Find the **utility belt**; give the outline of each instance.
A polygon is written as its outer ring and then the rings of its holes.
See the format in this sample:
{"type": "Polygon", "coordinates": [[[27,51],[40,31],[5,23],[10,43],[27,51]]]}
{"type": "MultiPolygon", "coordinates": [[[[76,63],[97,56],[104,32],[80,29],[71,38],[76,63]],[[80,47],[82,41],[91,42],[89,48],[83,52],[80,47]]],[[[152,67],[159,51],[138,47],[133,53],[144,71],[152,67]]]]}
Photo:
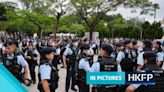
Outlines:
{"type": "Polygon", "coordinates": [[[71,65],[75,64],[76,60],[76,57],[74,57],[70,56],[70,58],[68,55],[67,59],[67,63],[66,61],[67,65],[71,65]]]}
{"type": "Polygon", "coordinates": [[[115,85],[97,85],[92,87],[92,92],[116,92],[117,86],[115,85]]]}
{"type": "MultiPolygon", "coordinates": [[[[59,85],[57,84],[52,84],[49,79],[48,82],[49,88],[53,90],[57,88],[53,85],[59,85]]],[[[43,86],[41,82],[42,81],[39,82],[37,87],[39,91],[44,92],[43,86]]]]}
{"type": "MultiPolygon", "coordinates": [[[[40,92],[44,92],[44,89],[42,84],[41,81],[39,82],[37,87],[40,92]]],[[[51,83],[48,82],[49,88],[51,87],[51,83]]]]}
{"type": "Polygon", "coordinates": [[[81,88],[85,86],[86,84],[87,86],[86,82],[86,78],[84,77],[80,77],[82,78],[78,78],[78,83],[77,83],[80,88],[81,86],[81,88]]]}

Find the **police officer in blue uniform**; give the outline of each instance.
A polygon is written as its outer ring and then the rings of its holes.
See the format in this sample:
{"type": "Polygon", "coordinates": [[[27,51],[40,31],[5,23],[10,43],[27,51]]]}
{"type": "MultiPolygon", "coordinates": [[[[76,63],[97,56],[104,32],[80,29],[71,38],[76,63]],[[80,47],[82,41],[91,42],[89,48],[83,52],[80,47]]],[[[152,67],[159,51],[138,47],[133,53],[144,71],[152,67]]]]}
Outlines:
{"type": "Polygon", "coordinates": [[[15,41],[11,40],[8,40],[5,45],[5,48],[6,52],[7,53],[3,54],[2,59],[3,65],[17,78],[20,82],[26,84],[24,85],[28,85],[27,76],[28,78],[28,72],[27,63],[23,56],[21,54],[17,54],[16,51],[17,46],[16,45],[15,41]],[[22,69],[24,69],[24,71],[22,74],[22,69]]]}
{"type": "Polygon", "coordinates": [[[117,43],[116,46],[116,53],[115,58],[118,65],[117,67],[117,71],[122,72],[122,69],[120,63],[125,57],[125,55],[123,51],[124,50],[124,46],[123,43],[119,42],[121,43],[117,43]]]}
{"type": "MultiPolygon", "coordinates": [[[[137,67],[137,71],[140,72],[151,72],[156,73],[154,72],[152,71],[160,71],[160,72],[156,72],[158,73],[156,77],[156,74],[154,74],[155,81],[157,77],[160,77],[160,74],[159,74],[161,71],[161,68],[157,65],[156,60],[156,55],[154,51],[152,51],[152,42],[149,40],[144,40],[143,43],[143,52],[142,52],[138,55],[137,62],[138,66],[137,67]]],[[[128,86],[125,92],[134,92],[140,87],[144,85],[141,84],[132,84],[128,86]]],[[[160,88],[161,84],[160,83],[158,84],[157,82],[156,86],[157,84],[157,88],[160,88]]],[[[157,90],[155,91],[151,91],[154,92],[158,92],[157,90]]],[[[159,91],[159,92],[163,92],[161,91],[163,90],[159,91]]],[[[151,89],[152,90],[155,88],[151,89]]],[[[163,77],[162,75],[161,77],[163,77]]]]}
{"type": "Polygon", "coordinates": [[[40,92],[55,92],[55,89],[59,88],[58,87],[58,82],[59,78],[57,69],[53,66],[52,62],[54,58],[54,49],[50,47],[45,47],[47,48],[42,49],[41,59],[39,67],[39,73],[38,75],[39,79],[38,88],[40,92]]]}
{"type": "Polygon", "coordinates": [[[161,47],[161,42],[157,41],[155,41],[153,45],[154,45],[154,49],[156,50],[154,50],[156,53],[156,61],[158,65],[162,68],[164,60],[164,52],[161,47]]]}
{"type": "Polygon", "coordinates": [[[120,63],[122,70],[123,71],[133,71],[134,63],[133,61],[132,50],[133,45],[131,40],[125,40],[124,43],[125,48],[124,46],[125,49],[124,50],[125,57],[120,63]]]}
{"type": "Polygon", "coordinates": [[[82,44],[80,48],[81,50],[81,54],[79,55],[78,68],[78,82],[79,92],[89,92],[90,90],[89,89],[89,85],[86,84],[86,72],[90,72],[91,70],[90,63],[87,57],[88,52],[89,48],[90,48],[88,44],[82,44]]]}
{"type": "Polygon", "coordinates": [[[63,60],[64,68],[68,69],[67,70],[66,78],[66,82],[65,91],[68,92],[69,90],[70,85],[70,81],[72,80],[71,84],[71,88],[73,91],[77,91],[77,89],[75,87],[75,78],[73,77],[75,74],[75,69],[76,55],[77,55],[75,50],[76,50],[75,42],[76,44],[77,40],[75,39],[73,39],[72,42],[71,41],[68,45],[67,43],[66,49],[63,54],[63,60]]]}
{"type": "MultiPolygon", "coordinates": [[[[102,44],[99,54],[101,58],[98,59],[98,62],[95,62],[92,67],[91,70],[91,72],[104,72],[104,71],[108,72],[117,71],[117,61],[116,63],[115,58],[111,57],[112,51],[113,53],[113,48],[108,44],[102,44]]],[[[116,85],[96,85],[93,87],[93,91],[91,92],[116,92],[116,85]]]]}
{"type": "Polygon", "coordinates": [[[32,42],[29,42],[28,47],[25,53],[25,57],[29,65],[29,67],[31,78],[34,85],[36,82],[36,77],[35,70],[36,64],[37,66],[40,58],[40,55],[38,51],[34,48],[32,42]]]}

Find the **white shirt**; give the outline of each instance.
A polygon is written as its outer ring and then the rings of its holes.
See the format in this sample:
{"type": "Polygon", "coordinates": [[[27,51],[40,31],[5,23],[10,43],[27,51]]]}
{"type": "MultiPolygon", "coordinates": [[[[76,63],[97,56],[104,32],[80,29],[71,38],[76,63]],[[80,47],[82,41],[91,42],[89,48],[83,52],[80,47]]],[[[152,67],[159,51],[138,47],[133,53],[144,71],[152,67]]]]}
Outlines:
{"type": "Polygon", "coordinates": [[[137,60],[137,64],[143,66],[144,64],[144,60],[143,56],[144,52],[141,52],[138,56],[137,60]]]}
{"type": "MultiPolygon", "coordinates": [[[[123,51],[119,51],[117,57],[116,56],[116,61],[120,63],[125,57],[125,55],[123,51]]],[[[122,72],[122,69],[120,64],[118,64],[117,67],[117,71],[122,72]]]]}
{"type": "Polygon", "coordinates": [[[89,54],[93,55],[94,53],[93,49],[90,47],[88,51],[88,55],[89,54]]]}
{"type": "Polygon", "coordinates": [[[100,72],[100,63],[99,62],[95,62],[92,66],[91,68],[91,72],[100,72]]]}
{"type": "Polygon", "coordinates": [[[160,51],[162,52],[159,52],[155,55],[157,55],[157,59],[156,57],[157,61],[164,61],[164,51],[160,51]]]}
{"type": "Polygon", "coordinates": [[[100,39],[96,39],[95,43],[96,43],[97,46],[100,46],[100,39]]]}
{"type": "Polygon", "coordinates": [[[73,52],[70,47],[66,47],[66,49],[63,54],[63,55],[67,56],[68,55],[72,55],[73,52]]]}
{"type": "Polygon", "coordinates": [[[51,69],[50,65],[42,64],[44,65],[41,65],[39,69],[41,80],[49,80],[51,77],[51,71],[52,67],[51,69]]]}
{"type": "Polygon", "coordinates": [[[123,59],[125,58],[125,55],[123,51],[119,51],[117,57],[116,56],[116,61],[118,61],[120,63],[122,60],[123,59]]]}
{"type": "Polygon", "coordinates": [[[4,44],[0,43],[0,49],[2,49],[3,45],[4,44]]]}
{"type": "Polygon", "coordinates": [[[91,45],[91,48],[96,48],[96,44],[95,43],[91,45]]]}
{"type": "Polygon", "coordinates": [[[91,70],[89,63],[89,61],[88,61],[84,58],[82,58],[79,62],[78,68],[80,69],[84,69],[86,72],[90,72],[91,70]]]}
{"type": "Polygon", "coordinates": [[[60,54],[61,50],[60,48],[57,48],[56,51],[57,54],[60,54]]]}

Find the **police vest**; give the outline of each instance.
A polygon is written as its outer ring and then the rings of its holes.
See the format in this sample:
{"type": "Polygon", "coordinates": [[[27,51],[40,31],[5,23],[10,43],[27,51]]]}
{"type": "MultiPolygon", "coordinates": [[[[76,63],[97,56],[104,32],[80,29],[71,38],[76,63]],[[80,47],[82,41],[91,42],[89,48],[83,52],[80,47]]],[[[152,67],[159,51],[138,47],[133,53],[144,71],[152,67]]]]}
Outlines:
{"type": "MultiPolygon", "coordinates": [[[[86,71],[83,69],[79,69],[78,67],[78,85],[79,87],[83,87],[83,85],[86,85],[86,71]]],[[[90,62],[85,58],[82,59],[85,59],[86,62],[90,62]]]]}
{"type": "Polygon", "coordinates": [[[22,42],[22,47],[26,47],[27,45],[27,43],[26,42],[22,42]]]}
{"type": "Polygon", "coordinates": [[[27,50],[27,56],[36,57],[38,56],[34,53],[34,49],[32,50],[27,50]]]}
{"type": "Polygon", "coordinates": [[[71,61],[75,61],[76,59],[76,55],[75,51],[72,46],[68,47],[71,49],[73,53],[71,55],[67,55],[66,58],[70,59],[71,61]]]}
{"type": "Polygon", "coordinates": [[[109,57],[102,57],[98,60],[100,64],[100,71],[117,71],[117,65],[115,61],[115,58],[109,57]]]}
{"type": "Polygon", "coordinates": [[[125,56],[124,60],[123,58],[122,61],[120,63],[122,70],[123,71],[133,71],[133,67],[135,66],[135,62],[133,62],[133,58],[132,53],[131,51],[130,53],[124,52],[125,56]],[[127,56],[131,55],[130,56],[130,57],[127,56]]]}
{"type": "Polygon", "coordinates": [[[4,66],[15,76],[18,80],[22,82],[22,78],[23,78],[22,74],[21,70],[22,72],[22,66],[17,63],[17,56],[18,55],[14,54],[14,58],[13,59],[9,59],[7,58],[7,54],[4,54],[2,57],[2,61],[4,66]]]}
{"type": "Polygon", "coordinates": [[[143,55],[144,60],[148,61],[147,62],[144,66],[144,68],[143,66],[144,70],[148,71],[159,70],[160,70],[160,68],[156,63],[156,53],[152,51],[145,51],[143,55]]]}
{"type": "MultiPolygon", "coordinates": [[[[51,64],[46,61],[41,61],[40,65],[45,65],[43,64],[48,65],[51,67],[51,73],[50,77],[51,75],[50,80],[46,80],[48,81],[50,90],[53,90],[59,87],[58,86],[59,77],[57,69],[51,64]]],[[[38,88],[41,92],[42,91],[44,90],[41,82],[41,77],[39,72],[38,76],[39,78],[38,88]]]]}

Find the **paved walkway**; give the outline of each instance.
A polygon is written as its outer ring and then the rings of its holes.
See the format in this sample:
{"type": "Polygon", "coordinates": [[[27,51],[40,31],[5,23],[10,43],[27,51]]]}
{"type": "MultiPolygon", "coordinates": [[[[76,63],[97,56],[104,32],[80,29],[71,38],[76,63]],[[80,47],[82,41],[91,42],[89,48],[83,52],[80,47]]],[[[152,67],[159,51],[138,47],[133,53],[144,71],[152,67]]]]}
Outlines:
{"type": "MultiPolygon", "coordinates": [[[[60,68],[61,66],[60,65],[58,66],[60,71],[59,72],[60,79],[59,80],[59,86],[57,90],[55,91],[58,92],[65,92],[65,81],[66,73],[66,69],[60,68]]],[[[26,88],[30,91],[28,92],[39,92],[37,89],[37,83],[35,85],[33,84],[30,86],[26,88]]],[[[75,91],[71,91],[71,90],[68,92],[73,92],[75,91]]],[[[38,66],[36,69],[37,72],[38,68],[38,66]]],[[[38,78],[37,77],[37,79],[38,79],[38,78]]],[[[37,81],[38,83],[38,80],[37,81]]],[[[76,87],[77,89],[77,86],[76,87]]]]}

